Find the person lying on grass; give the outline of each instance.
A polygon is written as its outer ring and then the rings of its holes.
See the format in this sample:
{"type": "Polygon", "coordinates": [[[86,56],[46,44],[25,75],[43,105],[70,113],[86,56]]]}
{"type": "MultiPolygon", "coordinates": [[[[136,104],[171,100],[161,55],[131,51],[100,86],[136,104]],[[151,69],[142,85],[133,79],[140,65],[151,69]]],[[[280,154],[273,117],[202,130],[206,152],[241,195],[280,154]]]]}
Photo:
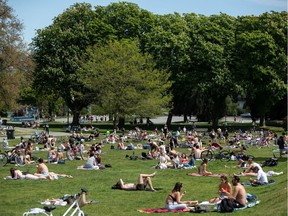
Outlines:
{"type": "Polygon", "coordinates": [[[155,172],[151,174],[139,174],[138,179],[138,180],[137,184],[133,183],[126,183],[121,179],[111,188],[115,189],[128,190],[126,191],[133,190],[145,190],[147,186],[148,185],[151,191],[154,192],[155,190],[153,187],[151,177],[154,177],[156,174],[156,172],[155,172]]]}
{"type": "Polygon", "coordinates": [[[10,169],[10,174],[12,179],[22,179],[37,180],[43,180],[47,179],[46,177],[42,176],[38,176],[31,174],[27,173],[23,173],[23,172],[17,169],[13,168],[10,169]]]}
{"type": "Polygon", "coordinates": [[[185,196],[186,192],[185,190],[182,194],[181,191],[183,184],[179,182],[177,182],[174,187],[173,189],[168,195],[165,201],[165,209],[166,207],[169,211],[174,210],[178,210],[182,209],[185,210],[189,210],[188,206],[194,206],[198,204],[198,201],[181,201],[181,199],[185,196]]]}
{"type": "Polygon", "coordinates": [[[84,188],[82,188],[78,194],[73,195],[69,195],[67,194],[63,196],[60,198],[56,198],[48,199],[41,203],[41,204],[50,205],[60,205],[65,206],[66,204],[71,205],[72,205],[76,198],[78,202],[80,208],[88,204],[92,204],[96,202],[96,201],[91,200],[87,200],[86,196],[88,195],[88,189],[84,188]]]}

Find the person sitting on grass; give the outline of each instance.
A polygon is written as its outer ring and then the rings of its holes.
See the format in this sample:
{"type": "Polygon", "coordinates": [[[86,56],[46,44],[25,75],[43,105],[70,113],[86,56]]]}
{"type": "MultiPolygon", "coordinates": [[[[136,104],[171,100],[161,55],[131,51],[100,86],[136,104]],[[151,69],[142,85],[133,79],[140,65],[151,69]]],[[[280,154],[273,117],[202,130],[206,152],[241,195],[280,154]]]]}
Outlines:
{"type": "Polygon", "coordinates": [[[234,187],[234,191],[232,196],[232,194],[228,194],[228,199],[230,199],[234,202],[233,203],[234,208],[240,208],[245,207],[246,203],[246,191],[243,185],[240,184],[240,178],[238,176],[234,176],[232,180],[232,183],[234,187]]]}
{"type": "Polygon", "coordinates": [[[181,160],[182,166],[184,169],[194,168],[195,166],[195,161],[194,157],[191,157],[189,160],[189,158],[184,152],[181,156],[181,160]]]}
{"type": "Polygon", "coordinates": [[[41,157],[40,159],[39,157],[38,162],[37,171],[34,175],[39,177],[43,177],[43,176],[51,180],[55,179],[59,179],[57,178],[59,177],[74,178],[70,175],[62,174],[58,174],[53,172],[49,172],[48,168],[41,157]]]}
{"type": "Polygon", "coordinates": [[[188,176],[203,176],[218,177],[222,175],[227,176],[227,174],[213,174],[212,172],[208,172],[207,169],[208,159],[206,158],[204,158],[203,162],[201,164],[198,168],[198,173],[187,173],[188,176]]]}
{"type": "Polygon", "coordinates": [[[156,172],[155,172],[151,174],[139,174],[138,179],[138,180],[137,184],[133,183],[126,183],[121,179],[111,188],[115,189],[128,190],[126,191],[133,190],[145,190],[147,186],[148,185],[151,191],[154,192],[155,190],[153,187],[151,177],[154,177],[156,174],[156,172]]]}
{"type": "Polygon", "coordinates": [[[247,162],[248,164],[248,166],[246,170],[245,171],[238,174],[234,174],[234,176],[257,176],[257,172],[256,174],[253,170],[254,167],[258,167],[260,171],[261,169],[263,172],[261,165],[255,162],[254,162],[252,158],[249,158],[247,162]]]}
{"type": "Polygon", "coordinates": [[[193,147],[191,151],[191,154],[196,160],[199,159],[197,160],[201,159],[201,155],[202,151],[199,146],[200,145],[196,145],[196,147],[193,147]]]}
{"type": "Polygon", "coordinates": [[[166,207],[169,211],[174,210],[181,210],[181,209],[185,210],[189,210],[188,206],[194,206],[198,204],[198,202],[196,201],[181,201],[181,199],[185,196],[186,192],[185,190],[182,194],[181,191],[183,184],[179,182],[177,182],[174,187],[172,191],[170,192],[165,201],[165,209],[166,207]]]}
{"type": "Polygon", "coordinates": [[[232,193],[232,187],[228,180],[227,176],[223,176],[223,174],[220,178],[220,182],[221,181],[218,187],[218,192],[219,196],[211,199],[210,201],[209,199],[209,203],[215,203],[221,200],[226,197],[227,197],[227,195],[232,193]]]}
{"type": "Polygon", "coordinates": [[[267,175],[261,168],[261,171],[258,167],[254,167],[252,170],[257,174],[257,178],[255,179],[250,178],[250,183],[253,185],[261,185],[268,184],[268,180],[267,175]]]}
{"type": "Polygon", "coordinates": [[[80,166],[80,167],[88,169],[99,169],[98,163],[97,163],[95,155],[93,151],[91,151],[86,163],[84,165],[80,166]]]}
{"type": "Polygon", "coordinates": [[[207,169],[208,159],[206,158],[204,158],[203,162],[201,164],[198,168],[198,173],[189,173],[186,175],[193,176],[207,176],[212,175],[212,172],[208,172],[207,169]]]}

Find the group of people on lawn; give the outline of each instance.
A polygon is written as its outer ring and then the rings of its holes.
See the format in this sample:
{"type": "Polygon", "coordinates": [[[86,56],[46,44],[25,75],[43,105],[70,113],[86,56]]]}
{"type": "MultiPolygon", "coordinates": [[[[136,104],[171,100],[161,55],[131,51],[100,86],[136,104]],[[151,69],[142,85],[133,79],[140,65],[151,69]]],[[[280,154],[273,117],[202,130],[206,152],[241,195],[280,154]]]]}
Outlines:
{"type": "MultiPolygon", "coordinates": [[[[233,200],[235,208],[240,208],[246,205],[246,189],[241,185],[239,176],[257,176],[256,179],[250,179],[251,184],[267,184],[268,182],[267,174],[262,169],[260,165],[249,159],[246,171],[234,175],[232,179],[232,184],[234,187],[234,192],[232,192],[232,186],[228,181],[227,174],[214,174],[207,170],[208,161],[206,157],[198,168],[198,172],[194,173],[186,173],[190,176],[216,176],[220,177],[220,183],[218,189],[219,196],[213,198],[208,201],[211,203],[221,202],[222,199],[227,198],[233,200]]],[[[158,164],[160,169],[169,168],[190,167],[195,167],[195,160],[200,159],[201,157],[201,151],[200,147],[202,144],[200,137],[188,134],[190,143],[193,143],[190,158],[186,154],[182,153],[181,155],[175,150],[178,141],[174,137],[170,137],[168,129],[163,128],[159,145],[154,141],[148,139],[149,147],[149,155],[159,160],[158,164]],[[169,145],[165,146],[163,140],[169,140],[169,145]]],[[[48,168],[44,163],[44,161],[41,157],[38,161],[37,172],[33,174],[24,173],[17,169],[11,168],[10,172],[13,179],[31,179],[35,180],[42,179],[48,179],[52,180],[61,177],[73,178],[72,176],[64,174],[60,174],[49,172],[48,168]]],[[[185,196],[186,192],[181,192],[183,184],[179,182],[177,182],[172,190],[168,195],[165,201],[165,205],[168,210],[183,209],[189,208],[189,206],[194,206],[198,203],[194,201],[182,201],[182,198],[185,196]]],[[[157,173],[153,173],[151,174],[139,174],[137,183],[127,183],[120,179],[115,185],[117,189],[128,190],[145,190],[149,187],[152,192],[156,191],[152,183],[152,179],[157,173]]],[[[88,152],[88,158],[83,167],[91,168],[101,163],[101,145],[93,144],[88,152]]],[[[62,154],[62,158],[59,150],[59,154],[55,153],[57,160],[63,158],[63,152],[62,154]]],[[[222,148],[221,145],[216,146],[209,142],[209,145],[216,148],[222,148]]],[[[54,147],[50,147],[49,153],[54,150],[54,147]]],[[[111,133],[106,135],[111,138],[111,133]]],[[[157,129],[153,133],[158,134],[157,129]]],[[[123,142],[124,142],[124,139],[119,139],[123,142]]]]}
{"type": "MultiPolygon", "coordinates": [[[[220,183],[218,187],[218,194],[220,195],[209,200],[210,203],[220,203],[223,199],[227,198],[232,200],[234,208],[240,208],[245,207],[246,203],[246,190],[240,182],[240,178],[237,176],[233,176],[232,181],[234,188],[234,192],[232,192],[232,187],[228,180],[227,176],[222,175],[220,178],[220,183]]],[[[175,186],[165,199],[165,207],[169,210],[179,210],[181,209],[186,210],[190,210],[190,208],[199,204],[198,201],[183,201],[182,198],[186,195],[186,191],[181,192],[183,185],[181,182],[176,182],[175,186]]],[[[145,190],[147,186],[154,192],[155,190],[153,186],[151,178],[157,174],[155,172],[151,174],[139,174],[137,183],[127,183],[120,179],[115,185],[114,189],[131,190],[145,190]]]]}

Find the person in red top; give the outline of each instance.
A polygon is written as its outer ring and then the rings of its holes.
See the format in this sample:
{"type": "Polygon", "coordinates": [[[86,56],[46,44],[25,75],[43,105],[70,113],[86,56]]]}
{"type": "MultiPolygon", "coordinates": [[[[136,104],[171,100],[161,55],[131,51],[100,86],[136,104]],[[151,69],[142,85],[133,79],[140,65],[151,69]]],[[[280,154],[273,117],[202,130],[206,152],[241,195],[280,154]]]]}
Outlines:
{"type": "Polygon", "coordinates": [[[215,203],[221,200],[226,197],[227,198],[230,193],[231,195],[232,191],[232,187],[228,180],[227,176],[222,175],[221,177],[220,175],[220,181],[221,181],[218,187],[218,192],[219,196],[211,199],[210,201],[209,199],[209,203],[215,203]]]}

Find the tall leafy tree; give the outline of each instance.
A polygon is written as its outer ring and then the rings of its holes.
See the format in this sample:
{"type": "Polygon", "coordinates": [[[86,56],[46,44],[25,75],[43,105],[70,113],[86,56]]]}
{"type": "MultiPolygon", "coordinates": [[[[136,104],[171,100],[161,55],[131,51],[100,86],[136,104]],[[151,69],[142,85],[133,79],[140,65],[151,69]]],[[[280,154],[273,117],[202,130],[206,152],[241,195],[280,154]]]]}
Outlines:
{"type": "Polygon", "coordinates": [[[80,111],[86,107],[97,99],[97,92],[91,92],[91,89],[86,88],[82,78],[78,73],[80,65],[79,60],[87,47],[92,46],[96,43],[103,43],[108,39],[113,38],[113,29],[108,25],[97,19],[91,5],[86,3],[80,4],[77,3],[69,8],[63,13],[57,16],[54,20],[53,24],[41,30],[37,30],[37,35],[33,40],[33,56],[37,64],[34,74],[34,87],[43,94],[53,94],[61,96],[73,114],[73,125],[79,124],[80,111]]]}
{"type": "Polygon", "coordinates": [[[274,12],[270,14],[266,13],[257,17],[243,17],[239,18],[237,28],[235,51],[235,63],[236,67],[235,72],[237,79],[241,84],[245,91],[247,104],[251,111],[252,119],[260,118],[260,124],[264,125],[265,116],[278,101],[282,100],[285,95],[287,99],[287,29],[285,24],[287,16],[287,13],[278,13],[274,12]]]}
{"type": "Polygon", "coordinates": [[[112,27],[116,38],[119,40],[123,38],[137,39],[139,41],[141,49],[144,53],[143,48],[146,42],[147,35],[155,25],[157,21],[157,16],[146,10],[140,8],[137,4],[128,2],[121,2],[117,3],[112,3],[107,6],[96,6],[95,10],[96,18],[101,20],[108,25],[112,27]]]}
{"type": "Polygon", "coordinates": [[[202,15],[197,18],[194,14],[186,14],[185,19],[189,25],[190,47],[188,52],[191,60],[187,66],[187,82],[190,84],[191,88],[187,94],[190,98],[190,104],[192,112],[197,116],[199,120],[205,120],[212,121],[212,126],[217,127],[218,125],[218,120],[225,115],[225,100],[227,96],[235,94],[237,91],[237,86],[234,85],[230,67],[232,50],[234,43],[234,30],[235,18],[232,17],[225,14],[215,15],[208,17],[202,15]]]}
{"type": "Polygon", "coordinates": [[[23,42],[22,36],[21,36],[23,27],[22,23],[18,20],[14,13],[13,9],[9,6],[5,0],[1,0],[0,3],[0,110],[5,110],[5,111],[19,107],[17,101],[18,100],[21,89],[29,84],[28,79],[31,78],[31,71],[33,68],[33,64],[30,58],[23,42]]]}
{"type": "MultiPolygon", "coordinates": [[[[134,115],[142,117],[152,117],[160,112],[167,104],[170,98],[167,92],[172,83],[168,81],[169,74],[155,68],[155,64],[150,56],[146,54],[142,55],[139,46],[139,42],[128,40],[122,40],[118,41],[112,41],[104,46],[95,46],[89,49],[84,57],[82,69],[82,76],[85,80],[86,88],[91,89],[92,92],[99,92],[98,101],[105,111],[114,117],[114,126],[119,119],[134,115]]],[[[119,125],[124,126],[123,123],[119,125]]]]}
{"type": "Polygon", "coordinates": [[[173,99],[170,108],[168,117],[167,122],[168,127],[171,123],[173,114],[185,114],[186,106],[185,89],[189,88],[187,84],[184,77],[186,73],[187,68],[187,64],[189,61],[189,57],[187,53],[189,46],[190,39],[187,34],[187,25],[185,21],[181,15],[177,13],[162,16],[158,16],[157,20],[157,24],[153,27],[152,31],[148,33],[146,39],[145,50],[151,54],[157,63],[157,68],[164,68],[168,69],[171,73],[170,80],[173,80],[173,83],[171,87],[171,91],[173,95],[173,99]]]}

